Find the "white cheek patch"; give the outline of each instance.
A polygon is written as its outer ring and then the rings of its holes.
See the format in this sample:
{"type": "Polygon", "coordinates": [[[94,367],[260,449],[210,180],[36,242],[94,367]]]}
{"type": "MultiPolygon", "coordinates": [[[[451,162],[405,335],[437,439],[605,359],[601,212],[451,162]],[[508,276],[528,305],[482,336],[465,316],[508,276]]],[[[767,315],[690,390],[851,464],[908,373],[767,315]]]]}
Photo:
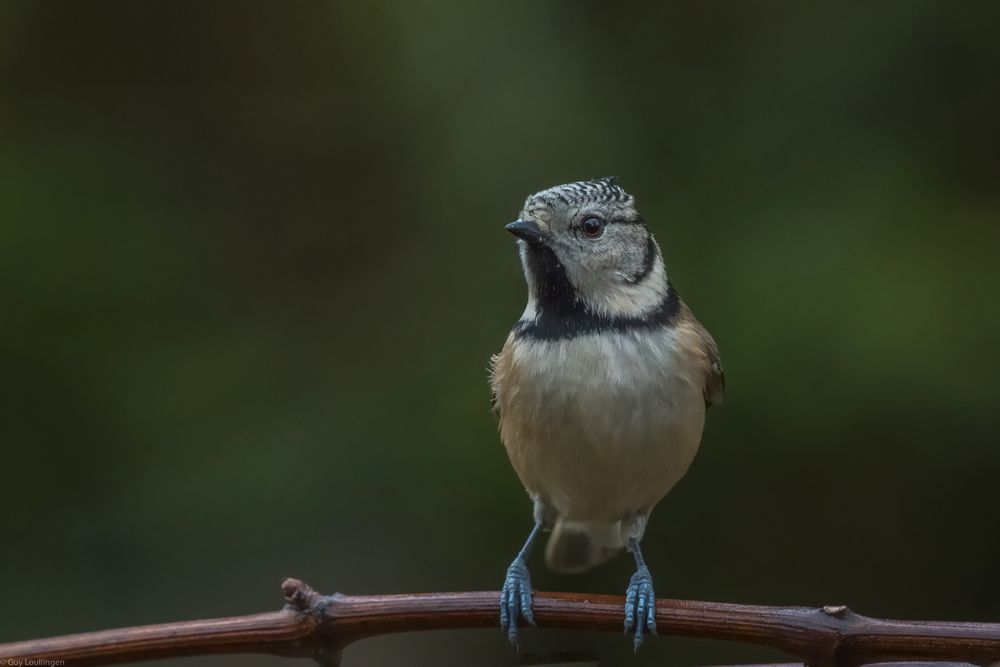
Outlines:
{"type": "Polygon", "coordinates": [[[640,283],[634,283],[620,272],[605,274],[603,281],[592,280],[588,289],[583,293],[588,306],[597,313],[612,317],[639,317],[658,308],[666,297],[669,289],[665,267],[661,257],[657,256],[650,272],[640,283]]]}

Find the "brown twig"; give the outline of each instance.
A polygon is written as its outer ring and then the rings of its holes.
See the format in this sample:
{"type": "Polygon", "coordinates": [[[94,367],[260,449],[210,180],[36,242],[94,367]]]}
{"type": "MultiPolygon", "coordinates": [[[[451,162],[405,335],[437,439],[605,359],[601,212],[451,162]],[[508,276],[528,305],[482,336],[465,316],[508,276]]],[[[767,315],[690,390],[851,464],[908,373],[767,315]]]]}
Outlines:
{"type": "MultiPolygon", "coordinates": [[[[290,578],[281,585],[288,604],[280,611],[244,616],[118,629],[0,645],[0,658],[63,660],[68,665],[100,665],[185,655],[258,653],[313,658],[325,665],[337,665],[342,648],[361,638],[403,631],[490,627],[498,625],[498,592],[480,592],[366,596],[322,596],[300,581],[290,578]]],[[[800,658],[810,665],[847,665],[891,661],[964,661],[983,665],[1000,660],[1000,624],[878,620],[859,615],[840,605],[815,608],[745,605],[661,599],[657,601],[657,621],[662,634],[733,641],[773,647],[800,658]]],[[[622,631],[623,597],[617,596],[538,592],[534,598],[535,617],[540,627],[580,630],[622,631]]]]}

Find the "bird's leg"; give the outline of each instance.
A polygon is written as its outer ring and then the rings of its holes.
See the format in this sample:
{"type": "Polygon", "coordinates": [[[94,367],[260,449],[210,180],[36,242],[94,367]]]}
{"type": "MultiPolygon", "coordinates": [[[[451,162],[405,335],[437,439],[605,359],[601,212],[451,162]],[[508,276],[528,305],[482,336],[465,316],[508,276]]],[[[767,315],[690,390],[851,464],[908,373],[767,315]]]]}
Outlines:
{"type": "Polygon", "coordinates": [[[638,537],[629,537],[629,547],[634,556],[636,564],[636,571],[631,578],[626,593],[624,627],[626,633],[634,631],[634,649],[637,653],[643,642],[645,632],[656,634],[656,623],[655,619],[656,605],[655,595],[651,576],[642,556],[638,537]]]}
{"type": "Polygon", "coordinates": [[[535,625],[532,609],[532,591],[530,577],[525,560],[543,527],[543,522],[538,516],[533,528],[523,546],[514,559],[507,571],[500,597],[500,625],[502,630],[506,631],[509,640],[516,650],[518,642],[518,627],[517,623],[519,614],[531,625],[535,625]]]}

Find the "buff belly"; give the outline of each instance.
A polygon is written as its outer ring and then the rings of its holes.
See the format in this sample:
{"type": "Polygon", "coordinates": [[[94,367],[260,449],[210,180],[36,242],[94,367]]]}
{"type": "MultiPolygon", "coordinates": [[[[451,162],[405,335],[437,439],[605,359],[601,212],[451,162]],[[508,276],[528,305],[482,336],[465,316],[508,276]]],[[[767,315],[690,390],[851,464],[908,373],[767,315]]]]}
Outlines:
{"type": "Polygon", "coordinates": [[[629,516],[647,514],[686,472],[700,444],[705,408],[698,368],[686,366],[683,355],[677,354],[679,333],[673,329],[582,336],[563,340],[546,341],[511,338],[496,363],[494,388],[501,417],[501,436],[513,466],[529,493],[538,497],[564,520],[595,524],[613,524],[629,516]]]}

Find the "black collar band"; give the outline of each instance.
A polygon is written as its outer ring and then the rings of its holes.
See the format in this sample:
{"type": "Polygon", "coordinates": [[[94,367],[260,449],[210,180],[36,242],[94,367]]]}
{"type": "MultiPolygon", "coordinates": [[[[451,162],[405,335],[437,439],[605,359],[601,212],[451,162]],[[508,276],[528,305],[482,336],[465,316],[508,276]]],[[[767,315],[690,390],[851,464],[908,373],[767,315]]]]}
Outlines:
{"type": "Polygon", "coordinates": [[[591,334],[612,332],[617,333],[627,333],[673,326],[680,311],[681,301],[672,285],[668,285],[668,291],[664,298],[655,309],[641,316],[612,316],[595,313],[579,301],[575,302],[571,307],[554,310],[539,303],[539,310],[536,318],[532,320],[522,320],[514,326],[514,338],[549,341],[565,340],[591,334]]]}

